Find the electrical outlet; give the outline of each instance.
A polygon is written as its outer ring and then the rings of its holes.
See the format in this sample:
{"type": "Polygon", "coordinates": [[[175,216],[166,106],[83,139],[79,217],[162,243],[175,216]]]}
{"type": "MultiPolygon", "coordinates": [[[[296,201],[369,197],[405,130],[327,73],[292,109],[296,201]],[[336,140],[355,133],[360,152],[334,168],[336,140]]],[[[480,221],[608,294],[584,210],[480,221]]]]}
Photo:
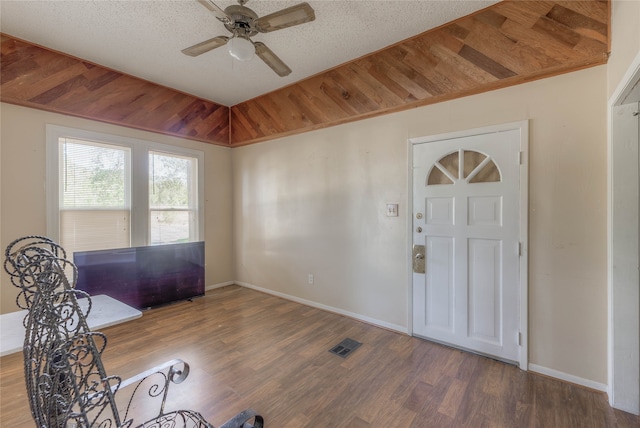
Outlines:
{"type": "Polygon", "coordinates": [[[312,285],[313,283],[314,285],[314,275],[312,274],[308,274],[308,284],[312,285]]]}

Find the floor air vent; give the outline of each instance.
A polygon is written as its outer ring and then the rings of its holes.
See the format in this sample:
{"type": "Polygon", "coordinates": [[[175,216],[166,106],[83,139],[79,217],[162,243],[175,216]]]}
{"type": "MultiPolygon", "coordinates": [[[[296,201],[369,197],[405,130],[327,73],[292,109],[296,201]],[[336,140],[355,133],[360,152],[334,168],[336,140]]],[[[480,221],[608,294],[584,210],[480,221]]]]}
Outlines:
{"type": "Polygon", "coordinates": [[[337,345],[330,349],[329,352],[339,356],[345,358],[361,345],[361,343],[356,341],[352,339],[346,338],[341,342],[337,345]]]}

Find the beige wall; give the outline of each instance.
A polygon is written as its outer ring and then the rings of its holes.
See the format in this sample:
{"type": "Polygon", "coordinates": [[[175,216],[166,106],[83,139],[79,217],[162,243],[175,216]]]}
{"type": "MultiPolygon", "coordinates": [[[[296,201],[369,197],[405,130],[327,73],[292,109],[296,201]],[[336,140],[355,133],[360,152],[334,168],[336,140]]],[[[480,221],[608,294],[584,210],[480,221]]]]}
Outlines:
{"type": "MultiPolygon", "coordinates": [[[[232,244],[232,198],[230,149],[101,123],[7,104],[1,104],[0,167],[1,200],[0,247],[3,255],[6,247],[12,240],[24,235],[35,234],[46,234],[45,173],[45,124],[53,124],[169,144],[200,150],[205,153],[205,218],[206,285],[212,285],[233,281],[232,244]]],[[[11,285],[3,270],[0,279],[0,313],[12,312],[18,309],[15,304],[16,289],[11,285]]]]}
{"type": "Polygon", "coordinates": [[[611,96],[615,90],[634,59],[640,52],[640,0],[613,0],[611,7],[611,54],[608,63],[608,96],[611,96]]]}
{"type": "Polygon", "coordinates": [[[406,330],[409,298],[407,239],[408,138],[430,135],[522,120],[530,119],[529,346],[531,364],[601,384],[607,384],[606,182],[606,126],[607,66],[602,66],[483,94],[233,150],[235,277],[238,281],[378,321],[382,324],[406,330]],[[400,217],[384,216],[386,203],[400,203],[400,217]],[[315,274],[315,284],[307,285],[307,274],[315,274]]]}

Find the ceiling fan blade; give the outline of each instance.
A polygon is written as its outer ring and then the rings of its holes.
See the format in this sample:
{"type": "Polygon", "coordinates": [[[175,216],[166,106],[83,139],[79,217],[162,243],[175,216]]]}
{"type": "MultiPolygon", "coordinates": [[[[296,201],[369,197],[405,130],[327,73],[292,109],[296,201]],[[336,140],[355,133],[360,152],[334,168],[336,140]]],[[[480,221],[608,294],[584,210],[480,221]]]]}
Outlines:
{"type": "Polygon", "coordinates": [[[304,2],[265,16],[259,18],[254,21],[254,25],[257,31],[265,33],[293,26],[312,21],[315,19],[315,14],[313,9],[308,3],[304,2]]]}
{"type": "Polygon", "coordinates": [[[291,69],[276,55],[265,44],[261,42],[254,42],[256,55],[262,59],[273,71],[281,77],[287,76],[291,73],[291,69]]]}
{"type": "Polygon", "coordinates": [[[181,52],[187,55],[195,57],[209,51],[219,47],[225,45],[229,39],[229,37],[223,36],[218,36],[213,38],[184,49],[181,52]]]}
{"type": "Polygon", "coordinates": [[[224,23],[229,23],[233,21],[230,16],[224,12],[225,11],[210,0],[198,0],[201,4],[211,11],[216,17],[218,19],[224,23]]]}

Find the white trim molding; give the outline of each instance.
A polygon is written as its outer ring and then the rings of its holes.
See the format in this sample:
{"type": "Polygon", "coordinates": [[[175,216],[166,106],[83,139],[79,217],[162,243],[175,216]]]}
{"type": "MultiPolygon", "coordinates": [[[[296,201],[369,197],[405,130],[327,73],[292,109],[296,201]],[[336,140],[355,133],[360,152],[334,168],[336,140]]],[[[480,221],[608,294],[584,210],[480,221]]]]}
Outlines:
{"type": "Polygon", "coordinates": [[[227,281],[221,283],[213,284],[205,286],[205,292],[208,291],[224,287],[236,284],[238,283],[234,281],[227,281]]]}
{"type": "Polygon", "coordinates": [[[408,329],[404,326],[398,325],[344,310],[305,299],[283,293],[244,282],[236,281],[232,283],[234,284],[258,291],[288,300],[308,306],[351,318],[360,321],[379,327],[389,330],[404,334],[408,334],[408,329]]]}
{"type": "Polygon", "coordinates": [[[582,378],[574,375],[569,374],[556,370],[534,364],[529,364],[529,369],[530,371],[578,385],[603,392],[607,392],[607,385],[587,379],[582,378]]]}
{"type": "MultiPolygon", "coordinates": [[[[607,266],[608,320],[608,357],[607,361],[609,403],[612,407],[636,414],[640,414],[640,382],[637,375],[639,354],[638,347],[638,331],[637,320],[640,315],[640,304],[637,300],[637,290],[627,279],[627,285],[613,278],[622,271],[614,269],[621,253],[626,258],[638,258],[637,244],[632,245],[635,249],[632,255],[614,239],[614,235],[627,234],[633,238],[633,229],[637,231],[639,224],[621,225],[617,220],[620,212],[629,213],[619,205],[614,207],[614,198],[626,202],[637,209],[638,194],[637,190],[614,194],[614,184],[617,189],[620,183],[631,184],[633,179],[638,180],[638,164],[629,159],[629,152],[637,151],[637,144],[624,144],[617,140],[617,135],[623,133],[620,129],[620,121],[615,119],[614,114],[631,107],[622,103],[637,103],[637,86],[640,81],[640,52],[638,52],[608,101],[607,130],[607,187],[608,191],[607,204],[607,266]],[[622,160],[623,166],[618,165],[614,166],[614,159],[622,160]],[[635,323],[621,318],[636,319],[635,323]],[[614,152],[614,139],[616,143],[614,152]]],[[[628,275],[633,272],[633,276],[638,275],[636,270],[627,266],[621,273],[628,275]]]]}

